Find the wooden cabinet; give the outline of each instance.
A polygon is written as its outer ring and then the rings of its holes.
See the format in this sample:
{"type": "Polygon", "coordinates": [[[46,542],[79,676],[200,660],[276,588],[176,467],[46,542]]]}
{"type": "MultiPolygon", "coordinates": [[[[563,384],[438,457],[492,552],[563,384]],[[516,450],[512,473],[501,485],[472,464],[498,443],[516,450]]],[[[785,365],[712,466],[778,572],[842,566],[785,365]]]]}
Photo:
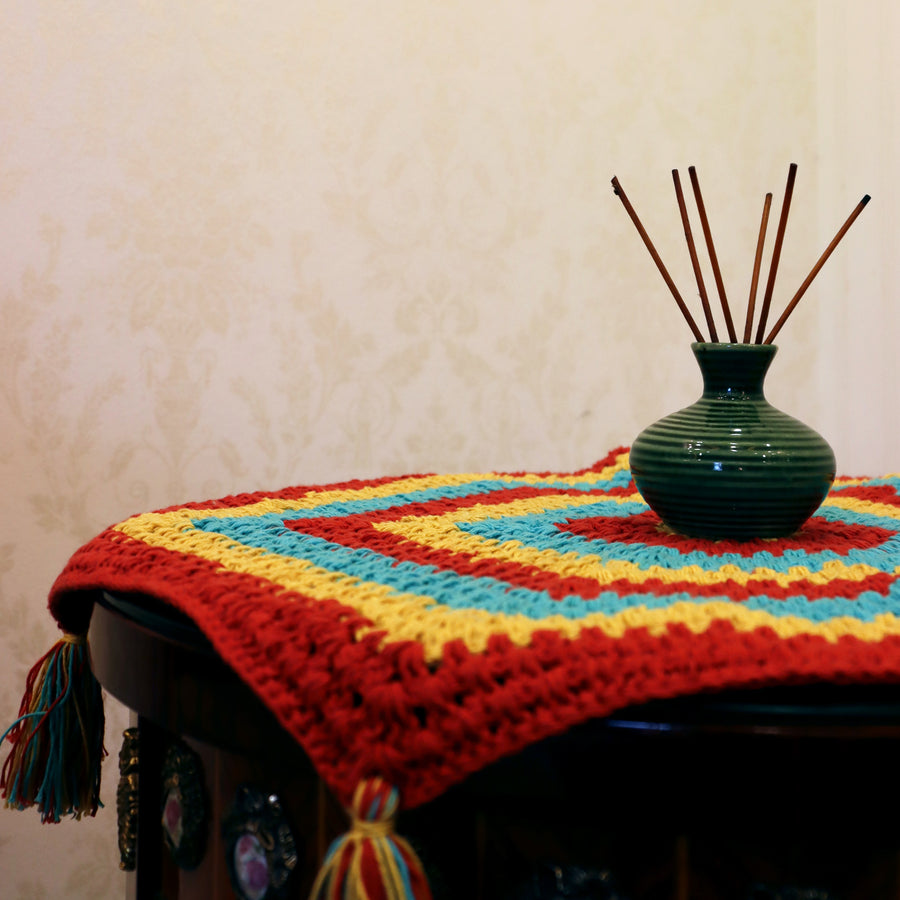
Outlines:
{"type": "MultiPolygon", "coordinates": [[[[576,728],[485,769],[430,804],[401,814],[397,829],[415,845],[429,873],[436,900],[536,900],[542,898],[692,898],[875,900],[900,897],[900,835],[896,762],[900,748],[900,692],[894,687],[810,686],[655,703],[576,728]]],[[[104,687],[139,715],[140,744],[137,900],[215,900],[233,897],[220,825],[241,784],[278,796],[295,839],[298,861],[286,896],[305,900],[327,844],[346,827],[346,819],[298,747],[252,692],[223,664],[194,625],[166,607],[144,600],[106,597],[96,604],[90,634],[95,671],[104,687]],[[206,854],[192,871],[177,866],[164,843],[162,828],[162,764],[168,745],[183,739],[201,759],[209,805],[206,854]]],[[[120,736],[106,736],[111,751],[120,736]]]]}

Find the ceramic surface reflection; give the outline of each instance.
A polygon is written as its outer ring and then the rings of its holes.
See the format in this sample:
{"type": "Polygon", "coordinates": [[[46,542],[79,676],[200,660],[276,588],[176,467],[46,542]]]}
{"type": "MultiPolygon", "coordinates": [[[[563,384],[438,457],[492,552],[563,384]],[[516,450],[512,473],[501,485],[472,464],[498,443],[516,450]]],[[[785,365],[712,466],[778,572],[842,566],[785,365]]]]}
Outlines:
{"type": "Polygon", "coordinates": [[[781,538],[798,530],[823,501],[834,479],[836,466],[833,451],[825,439],[810,427],[770,405],[764,394],[764,379],[778,348],[773,345],[696,343],[691,346],[703,374],[703,395],[694,404],[663,418],[646,428],[634,441],[629,459],[636,486],[648,504],[672,530],[686,535],[711,539],[781,538]]]}

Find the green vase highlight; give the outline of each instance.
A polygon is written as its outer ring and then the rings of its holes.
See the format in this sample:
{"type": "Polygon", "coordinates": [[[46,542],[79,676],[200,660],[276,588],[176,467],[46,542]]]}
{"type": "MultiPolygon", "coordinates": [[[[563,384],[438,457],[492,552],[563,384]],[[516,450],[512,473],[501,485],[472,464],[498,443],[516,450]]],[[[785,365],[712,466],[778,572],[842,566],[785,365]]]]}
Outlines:
{"type": "Polygon", "coordinates": [[[697,343],[691,345],[703,377],[703,395],[697,402],[652,424],[633,441],[629,464],[637,487],[646,502],[672,530],[686,535],[711,539],[746,539],[784,537],[796,531],[817,510],[834,480],[836,466],[833,451],[825,439],[803,423],[773,407],[764,396],[764,379],[777,349],[774,345],[697,343]]]}

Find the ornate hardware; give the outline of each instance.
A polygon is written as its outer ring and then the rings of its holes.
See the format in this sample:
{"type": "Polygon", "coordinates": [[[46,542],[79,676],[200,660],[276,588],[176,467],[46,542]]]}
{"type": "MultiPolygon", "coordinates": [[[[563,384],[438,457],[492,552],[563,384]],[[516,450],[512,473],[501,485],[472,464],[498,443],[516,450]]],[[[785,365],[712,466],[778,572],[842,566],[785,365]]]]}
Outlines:
{"type": "Polygon", "coordinates": [[[239,787],[231,809],[221,825],[226,851],[226,859],[233,888],[240,900],[276,900],[287,896],[286,890],[291,873],[297,866],[298,856],[294,838],[283,812],[279,798],[273,794],[267,794],[246,786],[239,787]]]}
{"type": "Polygon", "coordinates": [[[123,741],[119,754],[119,766],[120,778],[117,789],[116,801],[117,805],[118,839],[120,858],[120,869],[127,871],[135,871],[136,864],[138,809],[139,732],[137,728],[128,728],[123,733],[123,741]]]}
{"type": "Polygon", "coordinates": [[[192,869],[199,865],[205,851],[208,826],[208,807],[202,763],[198,755],[182,741],[175,741],[168,749],[163,765],[161,809],[163,838],[176,864],[183,869],[192,869]]]}

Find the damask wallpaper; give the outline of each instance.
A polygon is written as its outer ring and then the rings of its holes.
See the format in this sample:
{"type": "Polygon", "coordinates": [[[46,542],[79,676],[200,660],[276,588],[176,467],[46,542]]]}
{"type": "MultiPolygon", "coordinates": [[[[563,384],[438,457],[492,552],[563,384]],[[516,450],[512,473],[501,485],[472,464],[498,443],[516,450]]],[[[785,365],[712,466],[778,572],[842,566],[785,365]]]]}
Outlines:
{"type": "MultiPolygon", "coordinates": [[[[697,165],[726,283],[736,309],[745,307],[763,194],[781,194],[790,161],[800,166],[780,274],[785,302],[869,183],[822,183],[839,162],[821,142],[825,59],[816,0],[572,2],[390,0],[316,3],[146,0],[8,0],[0,14],[0,452],[0,721],[13,721],[27,669],[55,638],[44,603],[51,582],[74,549],[106,525],[138,511],[245,490],[426,470],[570,468],[588,465],[656,418],[694,400],[700,389],[686,326],[609,184],[618,175],[686,298],[697,301],[669,171],[697,165]]],[[[0,810],[1,893],[12,900],[124,897],[125,879],[115,867],[115,755],[128,712],[109,699],[104,808],[94,821],[41,827],[35,814],[0,810]]],[[[778,405],[815,425],[830,422],[826,364],[816,353],[825,313],[811,296],[784,330],[768,393],[778,405]]],[[[859,452],[844,469],[860,470],[875,458],[859,452]]],[[[852,232],[841,251],[851,256],[865,241],[852,232]]],[[[838,263],[831,292],[847,287],[838,263]]],[[[825,50],[841,38],[835,17],[825,50]]]]}

